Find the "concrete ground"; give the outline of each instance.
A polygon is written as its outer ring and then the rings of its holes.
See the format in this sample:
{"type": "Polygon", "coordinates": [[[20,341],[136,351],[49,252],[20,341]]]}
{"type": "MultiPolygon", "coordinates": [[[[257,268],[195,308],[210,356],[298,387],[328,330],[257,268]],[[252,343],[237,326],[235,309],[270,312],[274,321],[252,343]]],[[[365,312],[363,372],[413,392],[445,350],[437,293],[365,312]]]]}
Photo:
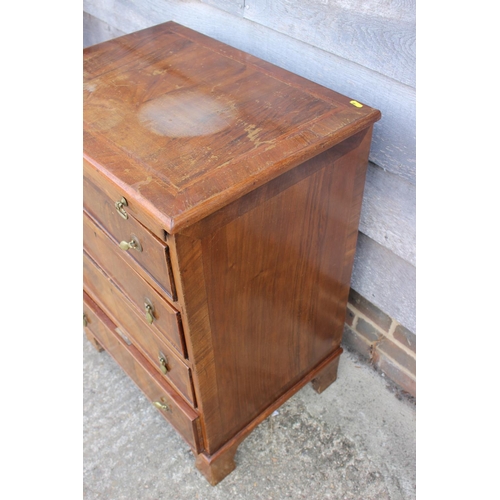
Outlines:
{"type": "Polygon", "coordinates": [[[210,486],[194,466],[194,458],[188,446],[151,405],[132,382],[106,353],[99,354],[84,338],[84,499],[129,500],[232,499],[352,499],[356,500],[411,499],[416,497],[415,444],[415,406],[413,401],[403,396],[380,375],[346,351],[341,357],[338,380],[319,396],[308,384],[257,428],[240,446],[236,455],[237,469],[215,487],[210,486]]]}

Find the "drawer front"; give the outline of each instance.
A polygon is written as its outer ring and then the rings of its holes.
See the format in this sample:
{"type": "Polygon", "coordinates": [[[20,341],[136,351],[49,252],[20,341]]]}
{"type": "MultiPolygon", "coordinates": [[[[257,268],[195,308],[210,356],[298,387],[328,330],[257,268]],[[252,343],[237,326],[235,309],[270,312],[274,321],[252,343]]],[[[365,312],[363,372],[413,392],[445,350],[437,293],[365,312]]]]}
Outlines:
{"type": "Polygon", "coordinates": [[[86,290],[93,299],[120,328],[132,344],[140,350],[157,369],[186,399],[194,407],[194,393],[192,387],[190,370],[168,345],[155,335],[146,322],[131,309],[129,302],[103,271],[96,266],[86,254],[84,254],[84,268],[87,275],[85,281],[89,286],[86,290]]]}
{"type": "Polygon", "coordinates": [[[150,232],[132,216],[128,214],[126,205],[121,209],[122,213],[127,215],[126,219],[121,216],[115,205],[116,200],[111,199],[84,176],[83,193],[84,208],[89,213],[100,223],[123,254],[132,259],[146,271],[166,294],[171,299],[175,301],[176,296],[169,254],[168,246],[150,232]],[[133,241],[140,243],[134,248],[120,247],[120,242],[124,244],[133,241]]]}
{"type": "Polygon", "coordinates": [[[91,333],[108,353],[112,356],[127,374],[139,387],[153,404],[157,407],[166,420],[170,422],[192,448],[195,453],[200,453],[203,449],[198,415],[170,386],[156,371],[133,345],[129,346],[121,336],[115,332],[116,326],[88,295],[84,293],[84,312],[87,318],[87,327],[91,333]]]}
{"type": "MultiPolygon", "coordinates": [[[[149,304],[152,308],[152,320],[151,329],[163,336],[184,356],[186,354],[180,320],[180,313],[165,300],[122,259],[117,248],[102,229],[97,225],[84,213],[83,232],[84,249],[90,256],[107,274],[130,300],[138,312],[146,318],[147,312],[145,304],[149,304]]],[[[87,283],[91,278],[85,269],[84,276],[84,282],[88,287],[87,283]]]]}

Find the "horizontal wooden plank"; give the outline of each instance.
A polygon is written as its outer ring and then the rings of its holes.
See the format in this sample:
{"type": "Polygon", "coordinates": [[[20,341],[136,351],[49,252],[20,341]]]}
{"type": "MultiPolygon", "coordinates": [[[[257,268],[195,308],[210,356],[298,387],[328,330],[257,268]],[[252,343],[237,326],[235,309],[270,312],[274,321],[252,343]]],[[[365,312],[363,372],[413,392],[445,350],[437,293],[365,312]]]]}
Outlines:
{"type": "Polygon", "coordinates": [[[246,0],[244,12],[245,18],[339,56],[395,79],[402,83],[415,87],[416,31],[415,0],[351,0],[347,1],[323,0],[246,0]]]}
{"type": "Polygon", "coordinates": [[[361,295],[413,332],[416,333],[416,268],[364,234],[359,233],[353,273],[350,286],[361,295]]]}
{"type": "Polygon", "coordinates": [[[416,266],[416,187],[398,176],[384,170],[371,163],[368,168],[360,224],[360,231],[408,262],[416,266]]]}
{"type": "Polygon", "coordinates": [[[383,168],[398,175],[415,184],[415,129],[415,89],[371,70],[255,23],[202,3],[194,2],[147,0],[135,4],[122,0],[84,0],[84,10],[126,33],[139,30],[168,20],[172,20],[247,52],[309,79],[381,110],[383,118],[375,124],[373,140],[370,156],[371,161],[383,168]]]}
{"type": "Polygon", "coordinates": [[[236,15],[242,16],[245,6],[245,0],[199,0],[202,2],[213,6],[230,13],[236,15]]]}
{"type": "Polygon", "coordinates": [[[83,43],[83,47],[94,45],[126,34],[120,30],[115,28],[91,15],[84,11],[83,16],[83,32],[84,36],[83,43]]]}

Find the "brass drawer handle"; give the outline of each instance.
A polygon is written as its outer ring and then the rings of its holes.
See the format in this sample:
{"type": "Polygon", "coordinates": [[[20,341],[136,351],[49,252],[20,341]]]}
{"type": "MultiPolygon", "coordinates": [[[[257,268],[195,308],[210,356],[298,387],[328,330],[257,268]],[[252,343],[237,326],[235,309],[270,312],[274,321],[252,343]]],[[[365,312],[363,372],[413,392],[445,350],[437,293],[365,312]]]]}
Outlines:
{"type": "Polygon", "coordinates": [[[135,235],[131,235],[131,241],[129,242],[125,241],[121,241],[119,244],[120,248],[125,251],[132,249],[142,252],[143,250],[142,246],[139,241],[137,237],[135,235]]]}
{"type": "Polygon", "coordinates": [[[83,326],[86,327],[87,327],[88,323],[88,319],[85,313],[83,313],[83,326]]]}
{"type": "Polygon", "coordinates": [[[171,413],[172,411],[171,407],[167,404],[164,402],[160,401],[156,401],[152,404],[157,408],[164,411],[169,412],[171,413]]]}
{"type": "Polygon", "coordinates": [[[120,200],[115,202],[115,207],[120,216],[125,219],[128,219],[128,213],[124,210],[123,206],[129,206],[127,201],[123,196],[120,200]]]}
{"type": "Polygon", "coordinates": [[[145,309],[145,315],[146,319],[149,324],[152,324],[155,318],[154,315],[154,307],[150,300],[149,299],[145,299],[144,305],[145,309]]]}
{"type": "Polygon", "coordinates": [[[162,373],[167,374],[168,370],[169,370],[167,357],[160,351],[158,355],[158,359],[160,364],[160,368],[162,372],[162,373]]]}

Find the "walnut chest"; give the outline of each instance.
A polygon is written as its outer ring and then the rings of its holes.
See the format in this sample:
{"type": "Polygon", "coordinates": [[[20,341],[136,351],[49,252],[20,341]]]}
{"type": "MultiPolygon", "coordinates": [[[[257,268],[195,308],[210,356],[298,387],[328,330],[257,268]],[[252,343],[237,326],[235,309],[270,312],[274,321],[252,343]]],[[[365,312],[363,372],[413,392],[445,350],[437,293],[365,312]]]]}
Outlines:
{"type": "Polygon", "coordinates": [[[309,381],[319,393],[335,380],[337,370],[373,123],[381,117],[379,111],[170,21],[84,50],[84,325],[87,337],[99,349],[104,348],[139,386],[150,401],[192,448],[198,468],[213,485],[235,469],[234,456],[239,443],[264,419],[309,381]]]}

